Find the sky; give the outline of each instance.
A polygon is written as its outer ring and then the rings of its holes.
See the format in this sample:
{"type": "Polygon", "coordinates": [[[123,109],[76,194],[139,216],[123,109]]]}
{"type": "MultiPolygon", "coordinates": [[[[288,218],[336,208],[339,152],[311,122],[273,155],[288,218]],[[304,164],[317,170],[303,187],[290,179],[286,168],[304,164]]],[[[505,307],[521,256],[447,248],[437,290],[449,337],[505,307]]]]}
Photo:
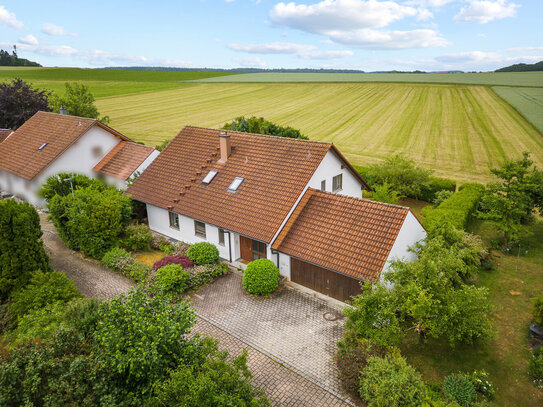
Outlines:
{"type": "Polygon", "coordinates": [[[296,0],[292,2],[272,0],[156,0],[152,1],[134,0],[84,1],[30,0],[0,1],[0,49],[11,49],[15,43],[19,55],[47,66],[94,67],[119,66],[153,66],[227,68],[251,67],[262,68],[322,68],[355,69],[367,71],[392,70],[414,70],[441,71],[445,70],[488,71],[519,62],[531,63],[543,60],[543,0],[366,0],[296,0]]]}

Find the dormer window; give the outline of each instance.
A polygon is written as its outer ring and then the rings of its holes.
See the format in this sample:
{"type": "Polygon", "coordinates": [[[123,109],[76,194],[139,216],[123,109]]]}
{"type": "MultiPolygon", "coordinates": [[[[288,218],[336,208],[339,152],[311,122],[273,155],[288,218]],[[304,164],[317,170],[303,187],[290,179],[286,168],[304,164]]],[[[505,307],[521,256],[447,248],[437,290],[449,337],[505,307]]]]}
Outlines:
{"type": "Polygon", "coordinates": [[[236,177],[229,187],[227,191],[233,193],[235,193],[244,180],[244,178],[240,177],[236,177]]]}
{"type": "Polygon", "coordinates": [[[207,175],[206,175],[202,181],[203,184],[209,184],[214,178],[217,175],[218,171],[214,170],[210,170],[207,175]]]}
{"type": "Polygon", "coordinates": [[[42,149],[44,148],[48,145],[47,141],[46,143],[43,143],[38,149],[38,151],[44,150],[42,149]]]}

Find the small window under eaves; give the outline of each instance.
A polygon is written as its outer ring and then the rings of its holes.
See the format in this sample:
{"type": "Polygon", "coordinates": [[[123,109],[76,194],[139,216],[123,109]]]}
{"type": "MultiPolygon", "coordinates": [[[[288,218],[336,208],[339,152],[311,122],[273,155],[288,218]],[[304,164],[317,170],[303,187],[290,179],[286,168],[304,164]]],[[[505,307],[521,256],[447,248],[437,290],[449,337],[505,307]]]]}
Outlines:
{"type": "Polygon", "coordinates": [[[207,175],[206,175],[202,181],[202,183],[207,184],[209,184],[214,178],[217,175],[218,171],[214,170],[210,170],[207,175]]]}
{"type": "Polygon", "coordinates": [[[240,177],[236,177],[229,187],[227,191],[233,193],[235,193],[244,180],[244,178],[240,177]]]}
{"type": "Polygon", "coordinates": [[[48,145],[47,141],[46,143],[43,143],[38,149],[38,151],[44,150],[42,149],[44,148],[48,145]]]}

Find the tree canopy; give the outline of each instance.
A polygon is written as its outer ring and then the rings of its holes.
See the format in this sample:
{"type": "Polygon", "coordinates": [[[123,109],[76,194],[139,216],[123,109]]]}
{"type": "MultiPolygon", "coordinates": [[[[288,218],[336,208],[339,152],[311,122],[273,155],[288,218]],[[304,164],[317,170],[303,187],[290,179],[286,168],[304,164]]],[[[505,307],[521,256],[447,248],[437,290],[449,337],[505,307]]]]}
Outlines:
{"type": "Polygon", "coordinates": [[[7,128],[15,130],[38,111],[51,111],[49,104],[49,98],[51,93],[45,90],[33,89],[31,85],[16,77],[11,83],[0,83],[0,128],[7,128]]]}
{"type": "Polygon", "coordinates": [[[42,67],[39,63],[34,62],[27,59],[22,58],[18,58],[16,46],[14,44],[13,49],[11,54],[7,51],[0,49],[0,66],[27,66],[42,67]]]}
{"type": "Polygon", "coordinates": [[[262,117],[258,118],[254,116],[247,119],[243,116],[235,118],[231,123],[226,123],[223,127],[223,129],[249,133],[262,134],[270,135],[289,138],[302,139],[306,140],[309,138],[303,135],[300,131],[289,126],[281,126],[267,120],[262,117]]]}
{"type": "MultiPolygon", "coordinates": [[[[70,115],[82,117],[87,117],[95,119],[99,118],[100,114],[94,103],[95,99],[89,89],[89,87],[81,83],[75,82],[71,83],[65,83],[66,90],[64,95],[54,95],[52,99],[51,104],[53,111],[59,113],[61,107],[64,107],[70,115]]],[[[109,122],[109,117],[105,116],[99,119],[101,121],[107,123],[109,122]]]]}

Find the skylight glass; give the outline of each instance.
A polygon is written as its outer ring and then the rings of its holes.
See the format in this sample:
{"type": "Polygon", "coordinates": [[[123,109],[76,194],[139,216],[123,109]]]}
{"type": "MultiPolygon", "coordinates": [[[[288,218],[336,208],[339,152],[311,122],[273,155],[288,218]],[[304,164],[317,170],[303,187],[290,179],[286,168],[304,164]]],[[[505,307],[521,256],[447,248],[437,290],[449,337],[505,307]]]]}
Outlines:
{"type": "Polygon", "coordinates": [[[229,187],[228,190],[228,192],[232,192],[233,193],[237,191],[237,190],[244,180],[244,178],[238,177],[236,177],[229,187]]]}
{"type": "Polygon", "coordinates": [[[49,143],[45,142],[47,143],[42,144],[38,149],[40,151],[49,143]]]}
{"type": "Polygon", "coordinates": [[[210,170],[207,175],[206,175],[202,181],[202,183],[207,184],[209,184],[214,178],[217,175],[218,171],[214,170],[210,170]]]}

